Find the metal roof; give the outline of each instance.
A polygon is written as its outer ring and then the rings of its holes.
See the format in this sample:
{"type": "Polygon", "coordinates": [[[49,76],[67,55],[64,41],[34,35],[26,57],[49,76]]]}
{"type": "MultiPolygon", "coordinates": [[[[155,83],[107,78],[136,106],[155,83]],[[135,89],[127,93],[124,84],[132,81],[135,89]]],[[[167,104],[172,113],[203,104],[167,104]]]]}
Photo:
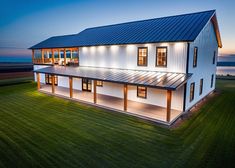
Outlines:
{"type": "Polygon", "coordinates": [[[110,82],[126,84],[133,85],[137,85],[150,87],[171,90],[175,90],[184,84],[191,76],[191,74],[176,73],[170,72],[149,71],[137,70],[116,69],[108,68],[86,67],[70,67],[56,66],[52,66],[50,67],[44,68],[36,70],[34,70],[34,72],[45,73],[63,76],[69,76],[73,77],[86,78],[94,80],[98,80],[110,82]]]}
{"type": "Polygon", "coordinates": [[[78,34],[52,37],[33,46],[29,49],[54,48],[77,47],[87,46],[110,45],[133,44],[150,43],[165,42],[194,41],[198,35],[207,23],[212,20],[215,30],[219,46],[222,47],[217,21],[215,13],[215,9],[210,11],[207,11],[195,13],[173,16],[152,19],[118,24],[98,27],[90,28],[84,30],[78,34]]]}

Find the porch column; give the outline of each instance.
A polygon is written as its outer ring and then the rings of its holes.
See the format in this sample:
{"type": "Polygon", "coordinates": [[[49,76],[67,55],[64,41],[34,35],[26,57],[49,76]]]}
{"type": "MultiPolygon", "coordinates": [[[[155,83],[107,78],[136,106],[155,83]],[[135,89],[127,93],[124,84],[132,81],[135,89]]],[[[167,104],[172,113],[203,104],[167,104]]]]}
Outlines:
{"type": "Polygon", "coordinates": [[[97,89],[96,91],[97,82],[98,81],[94,80],[93,89],[93,91],[94,95],[93,93],[94,98],[94,100],[93,98],[95,105],[97,102],[97,89]]]}
{"type": "Polygon", "coordinates": [[[54,50],[52,48],[52,62],[53,66],[55,61],[54,60],[54,50]]]}
{"type": "Polygon", "coordinates": [[[64,66],[66,66],[66,49],[64,49],[64,66]]]}
{"type": "Polygon", "coordinates": [[[124,90],[123,88],[124,94],[124,111],[128,110],[127,109],[127,93],[128,91],[127,84],[124,84],[124,90]]]}
{"type": "Polygon", "coordinates": [[[40,75],[37,71],[36,75],[37,77],[37,89],[40,90],[40,75]]]}
{"type": "Polygon", "coordinates": [[[167,111],[166,120],[168,122],[170,122],[171,116],[171,106],[172,92],[171,90],[167,90],[167,106],[166,113],[167,111]]]}
{"type": "Polygon", "coordinates": [[[52,92],[54,95],[55,91],[55,75],[51,75],[52,85],[52,92]]]}
{"type": "Polygon", "coordinates": [[[42,62],[44,65],[44,50],[42,48],[41,52],[41,56],[42,62]]]}
{"type": "Polygon", "coordinates": [[[70,98],[73,98],[73,78],[71,77],[69,77],[69,84],[70,94],[70,98]]]}
{"type": "Polygon", "coordinates": [[[34,63],[34,53],[35,53],[33,48],[32,51],[32,63],[34,63]]]}

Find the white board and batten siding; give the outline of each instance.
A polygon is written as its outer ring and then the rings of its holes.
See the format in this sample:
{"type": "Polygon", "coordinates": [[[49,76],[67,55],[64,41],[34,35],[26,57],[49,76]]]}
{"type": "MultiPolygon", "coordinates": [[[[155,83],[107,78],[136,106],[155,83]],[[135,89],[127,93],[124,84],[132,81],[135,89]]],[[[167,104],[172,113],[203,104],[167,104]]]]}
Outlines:
{"type": "Polygon", "coordinates": [[[174,72],[185,73],[186,66],[187,48],[187,43],[150,43],[152,44],[124,45],[98,46],[86,47],[79,47],[79,54],[80,66],[102,67],[109,68],[129,69],[136,70],[162,71],[165,72],[174,72]],[[156,47],[163,47],[167,47],[167,67],[165,68],[160,67],[156,67],[156,47]],[[148,47],[148,55],[147,66],[138,66],[137,63],[138,51],[138,47],[148,47]]]}
{"type": "Polygon", "coordinates": [[[192,77],[188,80],[187,84],[186,107],[186,111],[192,107],[193,106],[204,97],[214,90],[215,88],[216,73],[216,69],[218,50],[218,44],[217,42],[213,25],[210,21],[204,28],[198,36],[194,42],[190,43],[189,67],[188,71],[189,73],[193,73],[192,77]],[[193,59],[194,47],[198,47],[197,67],[193,68],[193,59]],[[195,85],[194,100],[190,102],[190,84],[192,83],[195,82],[195,85]],[[201,95],[199,95],[200,87],[200,79],[203,79],[203,91],[201,95]],[[213,86],[211,89],[211,79],[212,73],[214,76],[213,86]],[[213,62],[214,50],[216,53],[216,60],[214,65],[213,62]]]}

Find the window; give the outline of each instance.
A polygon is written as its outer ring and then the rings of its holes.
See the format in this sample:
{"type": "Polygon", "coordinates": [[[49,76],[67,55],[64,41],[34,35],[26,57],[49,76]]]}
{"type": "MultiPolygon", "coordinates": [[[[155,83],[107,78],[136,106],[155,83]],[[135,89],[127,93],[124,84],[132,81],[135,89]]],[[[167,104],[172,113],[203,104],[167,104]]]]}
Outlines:
{"type": "Polygon", "coordinates": [[[147,88],[142,86],[137,86],[137,97],[146,98],[147,96],[147,88]]]}
{"type": "Polygon", "coordinates": [[[193,62],[193,67],[197,67],[197,62],[198,52],[198,48],[196,47],[194,47],[194,51],[193,62]]]}
{"type": "Polygon", "coordinates": [[[82,89],[83,91],[87,91],[91,92],[92,85],[92,81],[90,79],[84,78],[82,80],[82,89]]]}
{"type": "Polygon", "coordinates": [[[97,86],[102,87],[103,87],[103,81],[97,81],[97,86]]]}
{"type": "Polygon", "coordinates": [[[167,47],[157,47],[156,52],[156,66],[166,67],[167,65],[167,47]]]}
{"type": "Polygon", "coordinates": [[[199,95],[201,95],[203,91],[203,79],[200,79],[200,88],[199,95]]]}
{"type": "Polygon", "coordinates": [[[212,73],[211,80],[211,89],[213,87],[214,77],[214,75],[212,73]]]}
{"type": "Polygon", "coordinates": [[[216,51],[214,51],[213,60],[213,64],[215,64],[216,55],[216,51]]]}
{"type": "Polygon", "coordinates": [[[190,88],[190,102],[193,101],[194,97],[194,93],[195,83],[191,83],[190,88]]]}
{"type": "MultiPolygon", "coordinates": [[[[52,84],[52,75],[48,74],[45,74],[45,83],[48,84],[52,84]]],[[[58,85],[58,78],[55,74],[54,76],[54,79],[55,83],[53,84],[58,85]]]]}
{"type": "Polygon", "coordinates": [[[138,66],[147,66],[147,63],[148,51],[147,47],[139,47],[138,50],[138,66]]]}

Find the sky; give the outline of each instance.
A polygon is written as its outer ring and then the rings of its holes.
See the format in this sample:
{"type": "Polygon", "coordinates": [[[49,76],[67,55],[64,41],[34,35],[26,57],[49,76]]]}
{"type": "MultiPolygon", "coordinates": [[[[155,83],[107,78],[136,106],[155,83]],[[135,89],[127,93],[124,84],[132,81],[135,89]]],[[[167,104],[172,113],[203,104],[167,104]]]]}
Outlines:
{"type": "Polygon", "coordinates": [[[234,8],[235,4],[235,0],[98,0],[19,0],[0,0],[0,2],[2,7],[0,11],[0,56],[31,56],[31,51],[26,49],[52,36],[71,34],[78,33],[86,28],[112,24],[161,17],[202,11],[216,9],[219,26],[223,44],[223,48],[219,50],[219,55],[235,54],[235,12],[234,8]]]}

